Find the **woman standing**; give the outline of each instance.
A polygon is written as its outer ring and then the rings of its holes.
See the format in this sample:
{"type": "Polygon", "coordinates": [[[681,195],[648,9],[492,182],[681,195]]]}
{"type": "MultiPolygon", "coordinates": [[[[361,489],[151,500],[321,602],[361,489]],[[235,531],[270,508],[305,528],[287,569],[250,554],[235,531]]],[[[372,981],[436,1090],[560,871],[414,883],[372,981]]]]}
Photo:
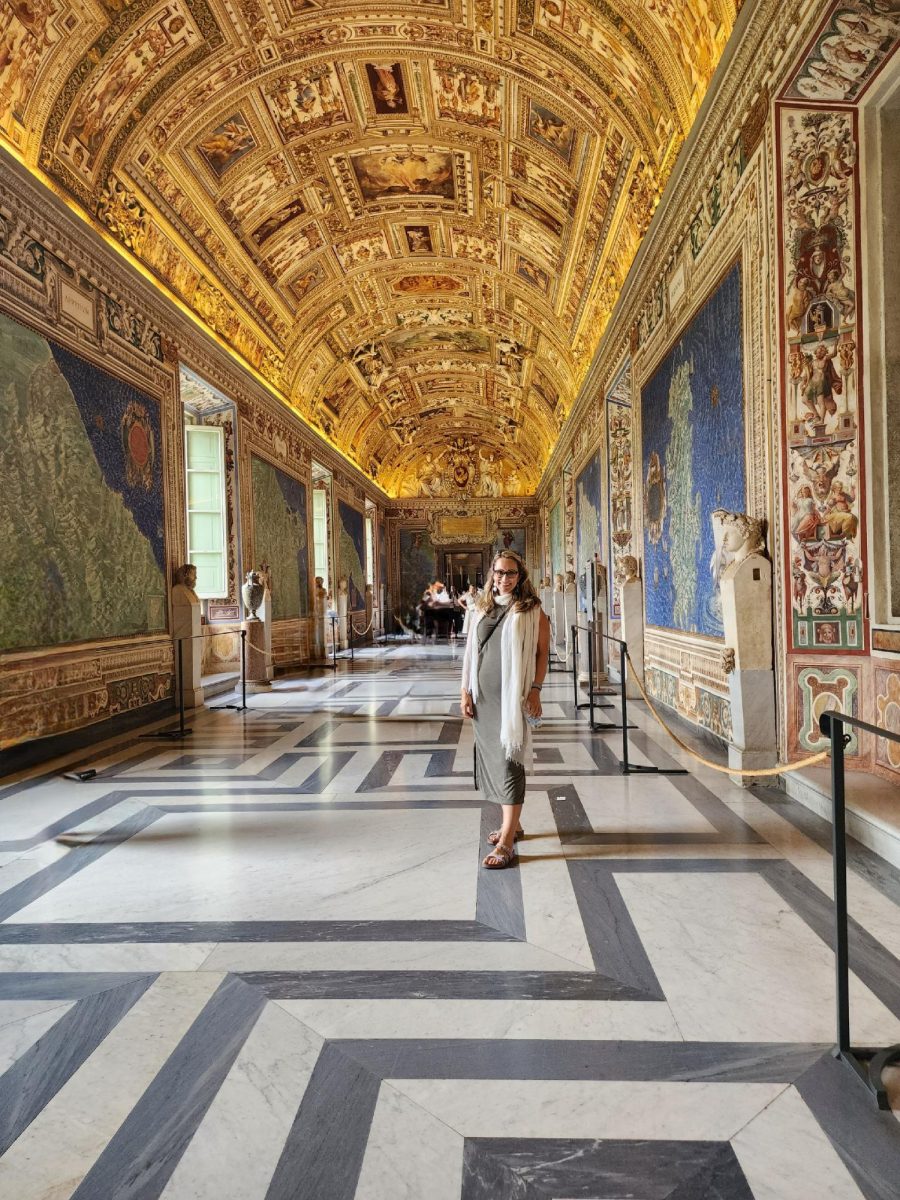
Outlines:
{"type": "Polygon", "coordinates": [[[464,613],[464,617],[462,629],[462,634],[464,638],[468,635],[469,630],[477,604],[478,598],[478,592],[476,587],[473,583],[459,599],[458,604],[464,613]]]}
{"type": "Polygon", "coordinates": [[[461,701],[462,716],[474,719],[477,788],[502,807],[502,827],[488,836],[495,849],[482,860],[485,867],[494,869],[509,866],[514,853],[514,840],[521,835],[519,820],[524,799],[526,769],[531,767],[532,749],[531,729],[525,717],[540,718],[542,711],[540,693],[548,663],[550,627],[520,554],[507,550],[493,559],[491,580],[478,601],[470,623],[463,663],[461,701]]]}

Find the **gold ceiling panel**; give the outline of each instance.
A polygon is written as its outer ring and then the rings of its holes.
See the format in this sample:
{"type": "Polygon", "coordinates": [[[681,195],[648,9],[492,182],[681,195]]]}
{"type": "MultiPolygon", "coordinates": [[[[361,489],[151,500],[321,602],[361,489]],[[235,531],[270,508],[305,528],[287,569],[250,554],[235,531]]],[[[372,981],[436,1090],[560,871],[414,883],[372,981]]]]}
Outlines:
{"type": "Polygon", "coordinates": [[[319,0],[0,0],[0,136],[69,199],[79,204],[272,384],[297,411],[392,494],[521,494],[534,488],[593,354],[625,276],[735,20],[740,0],[432,0],[367,4],[319,0]]]}

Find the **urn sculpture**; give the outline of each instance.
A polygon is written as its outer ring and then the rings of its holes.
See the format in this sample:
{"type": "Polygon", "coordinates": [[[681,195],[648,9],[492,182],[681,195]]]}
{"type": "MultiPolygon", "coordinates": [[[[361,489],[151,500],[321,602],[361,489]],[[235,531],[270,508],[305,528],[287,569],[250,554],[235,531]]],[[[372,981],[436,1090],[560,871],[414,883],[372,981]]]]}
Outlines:
{"type": "Polygon", "coordinates": [[[265,588],[260,575],[256,570],[247,571],[246,580],[242,586],[242,597],[244,605],[249,614],[248,621],[260,621],[256,611],[262,603],[265,595],[265,588]]]}

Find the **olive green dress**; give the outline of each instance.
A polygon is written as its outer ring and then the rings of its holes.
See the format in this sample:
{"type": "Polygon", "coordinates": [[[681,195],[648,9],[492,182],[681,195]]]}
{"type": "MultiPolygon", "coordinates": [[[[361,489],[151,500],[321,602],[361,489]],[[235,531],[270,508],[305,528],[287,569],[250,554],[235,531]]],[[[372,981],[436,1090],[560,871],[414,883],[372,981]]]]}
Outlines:
{"type": "Polygon", "coordinates": [[[498,606],[491,612],[483,615],[476,629],[478,645],[478,698],[475,708],[474,730],[475,738],[475,766],[476,786],[486,799],[500,804],[519,805],[524,802],[526,777],[523,764],[509,761],[500,742],[501,718],[502,662],[501,641],[503,632],[502,623],[510,609],[498,606]]]}

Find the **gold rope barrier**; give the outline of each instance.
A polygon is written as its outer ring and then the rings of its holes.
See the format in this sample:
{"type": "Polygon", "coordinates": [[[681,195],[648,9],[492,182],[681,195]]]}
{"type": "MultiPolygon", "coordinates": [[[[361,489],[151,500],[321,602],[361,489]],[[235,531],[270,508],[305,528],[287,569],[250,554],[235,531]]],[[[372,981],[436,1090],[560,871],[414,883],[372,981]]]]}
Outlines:
{"type": "Polygon", "coordinates": [[[645,688],[643,681],[635,668],[630,655],[626,649],[626,657],[630,671],[652,715],[665,731],[680,748],[701,764],[712,770],[731,775],[756,777],[780,775],[819,763],[829,757],[829,751],[822,751],[791,764],[782,764],[769,768],[734,768],[709,760],[698,754],[677,735],[666,723],[656,710],[645,688]]]}

